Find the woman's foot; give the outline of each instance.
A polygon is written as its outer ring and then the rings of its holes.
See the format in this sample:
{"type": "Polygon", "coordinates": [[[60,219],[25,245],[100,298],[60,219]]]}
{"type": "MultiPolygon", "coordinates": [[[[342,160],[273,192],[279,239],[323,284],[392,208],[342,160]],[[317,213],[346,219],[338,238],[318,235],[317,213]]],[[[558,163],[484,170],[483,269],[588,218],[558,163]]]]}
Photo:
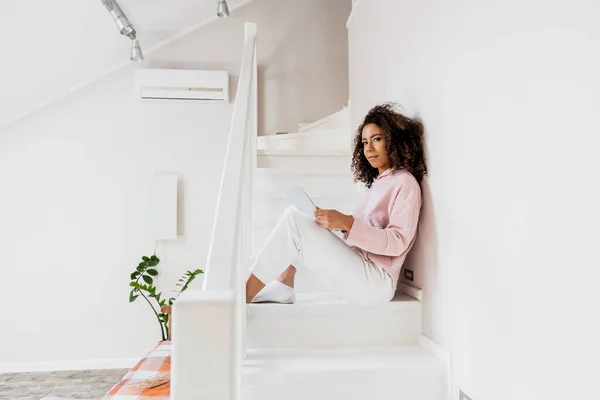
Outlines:
{"type": "Polygon", "coordinates": [[[296,298],[295,292],[293,288],[279,281],[275,280],[266,285],[251,301],[253,303],[259,303],[268,302],[284,304],[292,304],[295,302],[296,298]]]}
{"type": "Polygon", "coordinates": [[[294,288],[294,280],[297,269],[291,264],[277,279],[276,281],[272,282],[267,286],[253,274],[250,275],[246,283],[246,303],[267,302],[273,302],[285,304],[293,304],[296,298],[294,288]]]}
{"type": "Polygon", "coordinates": [[[253,299],[266,285],[253,274],[251,274],[248,279],[246,283],[246,304],[250,303],[253,299]]]}

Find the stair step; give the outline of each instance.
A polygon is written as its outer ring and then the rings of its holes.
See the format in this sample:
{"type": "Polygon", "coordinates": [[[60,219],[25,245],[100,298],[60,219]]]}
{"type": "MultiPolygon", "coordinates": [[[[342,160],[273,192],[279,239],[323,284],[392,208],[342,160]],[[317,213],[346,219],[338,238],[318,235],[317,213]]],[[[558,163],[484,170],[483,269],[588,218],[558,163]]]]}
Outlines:
{"type": "Polygon", "coordinates": [[[320,151],[323,149],[335,150],[349,153],[352,149],[352,139],[349,129],[334,129],[330,130],[291,133],[275,135],[259,136],[257,139],[257,150],[287,150],[320,151]]]}
{"type": "Polygon", "coordinates": [[[288,168],[257,168],[255,171],[255,176],[261,177],[282,175],[299,176],[312,176],[316,175],[321,176],[338,176],[344,179],[352,179],[353,174],[350,168],[344,168],[337,170],[331,170],[315,169],[305,165],[305,166],[292,167],[288,168]]]}
{"type": "Polygon", "coordinates": [[[350,151],[341,149],[325,149],[321,150],[299,149],[257,149],[257,156],[275,156],[286,157],[284,156],[293,157],[342,157],[347,158],[352,156],[352,153],[350,151]]]}
{"type": "Polygon", "coordinates": [[[373,347],[308,350],[280,350],[276,351],[264,350],[248,351],[247,358],[244,363],[244,398],[252,400],[278,398],[283,397],[290,400],[303,399],[362,400],[366,399],[385,400],[392,398],[416,400],[445,400],[447,395],[446,364],[427,350],[417,346],[380,346],[373,347]]]}
{"type": "Polygon", "coordinates": [[[343,170],[350,171],[350,167],[352,158],[350,154],[334,153],[328,152],[315,153],[303,152],[297,155],[294,151],[278,152],[273,152],[259,151],[257,158],[257,168],[293,169],[306,168],[306,170],[315,171],[339,171],[343,170]]]}
{"type": "Polygon", "coordinates": [[[299,124],[300,131],[305,132],[317,130],[329,129],[336,128],[341,129],[345,128],[350,129],[350,115],[349,108],[345,106],[345,107],[338,111],[325,117],[311,123],[307,123],[299,124]]]}
{"type": "Polygon", "coordinates": [[[305,174],[265,174],[257,173],[254,177],[254,184],[253,191],[254,197],[258,200],[261,198],[287,198],[286,193],[286,189],[292,186],[302,186],[312,199],[321,197],[330,198],[344,198],[350,196],[362,196],[364,192],[353,180],[353,176],[350,174],[327,175],[305,174]]]}
{"type": "Polygon", "coordinates": [[[342,134],[348,136],[348,129],[344,127],[342,128],[323,129],[308,131],[291,132],[273,135],[268,135],[258,136],[257,139],[258,148],[266,148],[261,146],[263,144],[275,142],[288,141],[293,141],[304,138],[313,138],[317,137],[322,138],[326,136],[334,136],[342,134]]]}
{"type": "Polygon", "coordinates": [[[384,305],[357,305],[348,303],[331,294],[299,293],[297,297],[297,303],[292,305],[272,304],[249,304],[248,309],[247,343],[249,349],[307,349],[350,346],[366,346],[370,345],[385,346],[408,345],[417,344],[421,331],[421,303],[408,295],[398,292],[394,300],[384,305]]]}

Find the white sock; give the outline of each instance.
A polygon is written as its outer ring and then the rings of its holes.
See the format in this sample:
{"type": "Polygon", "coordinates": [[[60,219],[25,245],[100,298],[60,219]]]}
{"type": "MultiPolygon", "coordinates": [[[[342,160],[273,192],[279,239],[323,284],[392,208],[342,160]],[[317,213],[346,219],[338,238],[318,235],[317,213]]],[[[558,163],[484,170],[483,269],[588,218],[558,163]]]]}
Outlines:
{"type": "Polygon", "coordinates": [[[268,284],[252,299],[251,303],[270,302],[285,304],[292,304],[296,301],[296,297],[294,289],[276,280],[274,280],[268,284]]]}

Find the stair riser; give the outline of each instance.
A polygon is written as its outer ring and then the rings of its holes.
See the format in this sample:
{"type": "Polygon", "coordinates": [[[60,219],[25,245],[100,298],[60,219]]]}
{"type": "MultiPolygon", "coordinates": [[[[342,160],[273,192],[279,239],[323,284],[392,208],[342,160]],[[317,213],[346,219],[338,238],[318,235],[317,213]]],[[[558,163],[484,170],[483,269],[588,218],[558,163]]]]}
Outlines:
{"type": "Polygon", "coordinates": [[[294,375],[293,376],[285,375],[273,371],[268,380],[257,384],[246,384],[244,388],[244,400],[279,400],[283,398],[287,400],[324,399],[333,400],[388,400],[392,399],[407,400],[447,400],[446,378],[435,375],[420,375],[409,373],[404,369],[399,370],[391,369],[389,370],[343,371],[337,372],[327,371],[294,375]]]}
{"type": "Polygon", "coordinates": [[[272,197],[287,198],[285,192],[286,188],[293,186],[301,186],[311,198],[316,199],[320,197],[342,197],[362,195],[364,192],[353,180],[352,175],[319,175],[309,174],[305,175],[299,174],[259,174],[254,175],[254,195],[255,199],[259,200],[264,197],[272,197]]]}
{"type": "Polygon", "coordinates": [[[327,122],[316,125],[311,124],[303,125],[299,125],[299,132],[313,132],[322,130],[341,129],[347,129],[349,137],[352,133],[349,124],[349,117],[347,118],[341,117],[327,122]]]}
{"type": "Polygon", "coordinates": [[[350,129],[350,111],[347,107],[339,111],[314,122],[305,124],[299,124],[300,131],[307,132],[329,129],[346,128],[350,129]]]}
{"type": "Polygon", "coordinates": [[[349,132],[341,130],[332,133],[321,135],[297,135],[291,134],[272,137],[268,136],[260,137],[257,146],[258,149],[274,150],[290,150],[313,151],[318,152],[324,149],[331,150],[352,151],[352,139],[349,132]]]}
{"type": "Polygon", "coordinates": [[[262,168],[305,169],[314,171],[319,170],[326,174],[329,171],[346,171],[350,174],[351,156],[283,156],[261,155],[257,157],[257,167],[262,168]]]}
{"type": "Polygon", "coordinates": [[[249,349],[300,349],[323,348],[345,346],[364,346],[409,345],[417,343],[421,332],[421,308],[419,303],[410,309],[399,310],[394,308],[362,306],[340,308],[332,312],[322,312],[317,308],[309,307],[303,312],[295,312],[291,314],[286,314],[283,308],[280,313],[274,312],[269,313],[251,308],[247,320],[247,344],[249,349]]]}

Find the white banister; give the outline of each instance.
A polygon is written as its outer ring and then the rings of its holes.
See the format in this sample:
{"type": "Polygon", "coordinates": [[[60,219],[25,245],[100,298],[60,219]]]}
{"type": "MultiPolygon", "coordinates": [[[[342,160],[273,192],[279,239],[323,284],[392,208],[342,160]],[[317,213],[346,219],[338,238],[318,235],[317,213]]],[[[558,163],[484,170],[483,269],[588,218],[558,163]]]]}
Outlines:
{"type": "Polygon", "coordinates": [[[235,291],[212,291],[188,290],[182,294],[174,304],[173,310],[172,341],[171,355],[172,359],[171,370],[171,400],[192,400],[201,399],[230,400],[235,399],[236,386],[231,382],[237,373],[236,350],[232,345],[234,338],[232,328],[236,314],[235,309],[235,291]]]}
{"type": "MultiPolygon", "coordinates": [[[[251,107],[251,89],[253,89],[253,73],[255,60],[256,24],[247,24],[245,46],[229,137],[213,228],[204,283],[204,290],[231,289],[234,282],[234,265],[236,245],[237,222],[244,217],[238,214],[240,200],[244,197],[241,191],[243,187],[243,172],[245,148],[248,144],[248,118],[251,107]]],[[[251,188],[243,188],[247,190],[251,188]]]]}
{"type": "Polygon", "coordinates": [[[245,326],[246,322],[245,281],[249,265],[251,245],[252,176],[256,165],[256,145],[258,114],[256,36],[257,29],[256,24],[245,23],[245,44],[225,159],[204,279],[203,290],[189,290],[183,293],[173,305],[171,388],[171,400],[193,400],[200,399],[223,400],[240,400],[242,391],[242,366],[245,355],[245,326]]]}

